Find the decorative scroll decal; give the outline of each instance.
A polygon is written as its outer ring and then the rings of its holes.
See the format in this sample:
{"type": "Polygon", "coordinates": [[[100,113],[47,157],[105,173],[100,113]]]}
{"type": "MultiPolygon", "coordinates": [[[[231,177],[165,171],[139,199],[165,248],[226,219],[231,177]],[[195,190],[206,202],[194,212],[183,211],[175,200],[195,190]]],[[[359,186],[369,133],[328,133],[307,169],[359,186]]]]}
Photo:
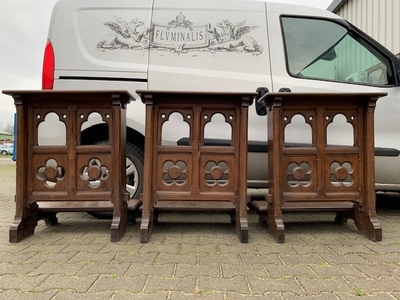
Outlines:
{"type": "Polygon", "coordinates": [[[208,36],[209,24],[199,24],[195,25],[191,22],[186,20],[185,16],[180,13],[175,19],[167,24],[152,23],[151,28],[151,46],[155,48],[166,48],[174,50],[181,53],[183,48],[188,49],[193,49],[207,47],[209,44],[208,36]]]}
{"type": "Polygon", "coordinates": [[[152,23],[149,28],[142,21],[137,18],[130,21],[129,22],[119,17],[115,17],[115,22],[108,21],[103,24],[113,31],[97,44],[97,48],[102,51],[120,49],[131,50],[135,50],[151,48],[158,50],[164,50],[180,54],[192,51],[227,52],[250,53],[257,55],[263,53],[263,48],[248,34],[260,26],[246,24],[247,20],[234,23],[226,18],[213,26],[209,23],[195,24],[186,19],[185,15],[180,12],[175,19],[167,23],[152,23]]]}

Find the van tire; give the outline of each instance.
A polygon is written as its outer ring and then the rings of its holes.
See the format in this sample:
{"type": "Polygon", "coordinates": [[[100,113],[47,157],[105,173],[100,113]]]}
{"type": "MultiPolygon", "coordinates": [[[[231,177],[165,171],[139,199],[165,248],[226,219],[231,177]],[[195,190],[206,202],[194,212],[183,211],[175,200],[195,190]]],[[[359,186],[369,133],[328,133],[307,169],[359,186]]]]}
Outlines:
{"type": "MultiPolygon", "coordinates": [[[[126,170],[127,174],[126,181],[127,192],[129,193],[129,200],[138,198],[143,189],[144,167],[144,156],[142,150],[136,146],[130,143],[127,143],[126,148],[126,163],[127,165],[126,170]]],[[[112,213],[104,212],[89,212],[89,214],[97,218],[102,219],[112,219],[112,213]]],[[[96,144],[106,143],[108,141],[97,142],[96,144]]]]}
{"type": "Polygon", "coordinates": [[[130,199],[135,199],[139,198],[139,196],[143,189],[144,167],[144,155],[141,149],[131,143],[127,143],[126,147],[127,155],[126,160],[127,158],[127,177],[126,182],[127,186],[127,190],[130,194],[130,199]],[[134,170],[129,171],[130,166],[134,170]],[[131,189],[132,186],[132,191],[131,189]]]}

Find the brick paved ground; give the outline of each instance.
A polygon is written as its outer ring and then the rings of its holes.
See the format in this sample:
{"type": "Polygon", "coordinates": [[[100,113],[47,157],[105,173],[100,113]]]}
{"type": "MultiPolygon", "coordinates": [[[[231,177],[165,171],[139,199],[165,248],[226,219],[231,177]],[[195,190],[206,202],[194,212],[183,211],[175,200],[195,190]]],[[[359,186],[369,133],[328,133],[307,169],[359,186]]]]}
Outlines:
{"type": "Polygon", "coordinates": [[[250,237],[248,244],[240,244],[227,215],[185,214],[162,214],[148,244],[140,244],[138,224],[130,226],[124,238],[118,243],[110,243],[110,220],[100,220],[84,213],[59,214],[60,225],[47,228],[40,222],[35,235],[17,244],[9,244],[8,239],[8,230],[13,218],[14,210],[13,196],[15,192],[15,163],[0,158],[0,299],[172,299],[269,299],[361,299],[400,299],[400,196],[381,197],[379,201],[378,216],[383,229],[383,242],[376,243],[368,240],[357,233],[353,221],[344,226],[333,223],[334,214],[321,213],[285,215],[286,243],[278,244],[271,239],[266,230],[258,224],[257,215],[251,210],[249,218],[250,237]]]}

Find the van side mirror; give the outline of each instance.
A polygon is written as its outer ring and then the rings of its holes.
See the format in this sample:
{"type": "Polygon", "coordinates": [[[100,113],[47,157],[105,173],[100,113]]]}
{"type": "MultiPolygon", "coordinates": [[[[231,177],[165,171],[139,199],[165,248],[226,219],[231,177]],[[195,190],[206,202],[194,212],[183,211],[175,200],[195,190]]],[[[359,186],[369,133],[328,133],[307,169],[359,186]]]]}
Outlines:
{"type": "Polygon", "coordinates": [[[256,96],[255,103],[255,107],[257,115],[263,116],[267,115],[267,109],[265,105],[261,103],[258,103],[258,100],[267,93],[269,92],[268,88],[264,87],[260,87],[255,91],[259,94],[256,96]]]}

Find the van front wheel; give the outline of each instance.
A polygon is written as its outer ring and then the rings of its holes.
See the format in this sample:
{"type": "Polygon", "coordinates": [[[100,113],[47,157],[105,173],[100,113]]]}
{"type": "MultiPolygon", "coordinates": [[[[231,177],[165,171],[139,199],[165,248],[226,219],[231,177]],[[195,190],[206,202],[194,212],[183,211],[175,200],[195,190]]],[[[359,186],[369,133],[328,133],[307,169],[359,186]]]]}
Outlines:
{"type": "MultiPolygon", "coordinates": [[[[138,198],[143,189],[144,167],[144,156],[142,150],[130,143],[127,143],[126,148],[126,189],[129,194],[129,199],[138,198]]],[[[112,213],[98,212],[89,212],[89,214],[95,217],[102,219],[112,219],[112,213]]],[[[97,144],[104,143],[108,141],[98,142],[97,144]]]]}

